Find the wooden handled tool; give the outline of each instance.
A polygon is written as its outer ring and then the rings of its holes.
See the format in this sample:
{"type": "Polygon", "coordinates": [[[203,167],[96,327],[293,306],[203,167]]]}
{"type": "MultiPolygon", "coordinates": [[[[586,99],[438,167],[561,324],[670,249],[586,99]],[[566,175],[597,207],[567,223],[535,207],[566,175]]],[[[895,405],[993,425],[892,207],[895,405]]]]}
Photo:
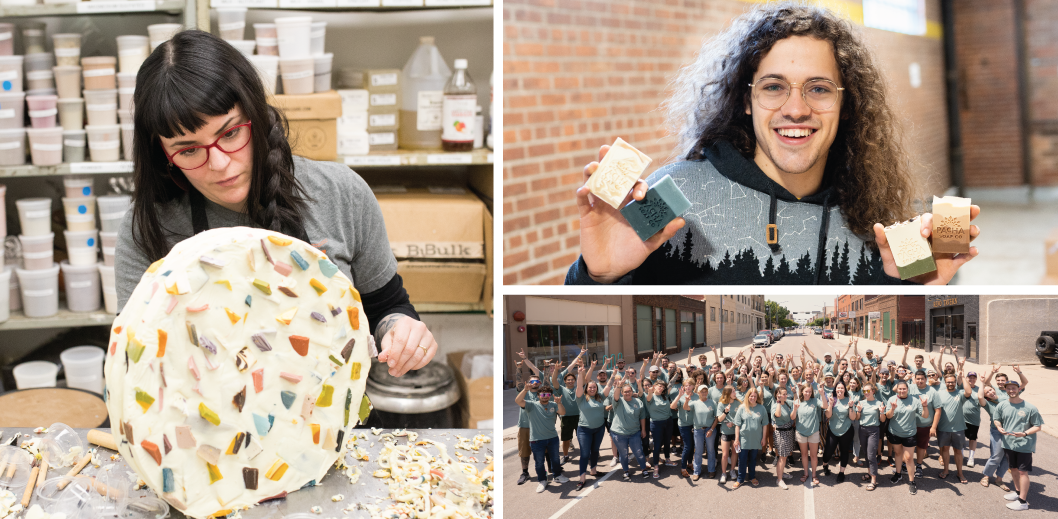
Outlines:
{"type": "Polygon", "coordinates": [[[47,461],[41,459],[39,474],[35,484],[39,487],[42,486],[46,480],[49,465],[47,461]]]}
{"type": "Polygon", "coordinates": [[[114,441],[112,434],[99,430],[92,429],[88,433],[87,438],[89,442],[114,451],[118,451],[118,447],[114,441]]]}
{"type": "Polygon", "coordinates": [[[24,492],[21,504],[23,508],[28,508],[40,469],[40,465],[36,465],[36,461],[34,461],[34,466],[30,477],[24,492]]]}
{"type": "MultiPolygon", "coordinates": [[[[92,459],[92,455],[89,453],[82,457],[78,462],[66,475],[69,478],[77,476],[80,472],[92,459]]],[[[58,490],[63,490],[69,483],[71,479],[66,479],[58,484],[58,490]]]]}
{"type": "Polygon", "coordinates": [[[0,458],[0,478],[4,478],[4,473],[7,467],[8,459],[7,455],[6,457],[0,458]]]}

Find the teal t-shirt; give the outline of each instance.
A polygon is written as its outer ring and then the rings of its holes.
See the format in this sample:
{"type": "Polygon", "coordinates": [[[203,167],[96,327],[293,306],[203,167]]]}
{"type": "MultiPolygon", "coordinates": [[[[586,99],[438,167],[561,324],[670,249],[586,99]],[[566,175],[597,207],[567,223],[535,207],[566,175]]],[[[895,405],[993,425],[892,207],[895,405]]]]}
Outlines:
{"type": "MultiPolygon", "coordinates": [[[[530,424],[527,412],[525,408],[521,407],[519,411],[519,417],[518,428],[529,428],[530,424]]],[[[539,400],[539,398],[536,393],[527,390],[525,398],[526,402],[539,400]]]]}
{"type": "Polygon", "coordinates": [[[570,389],[564,386],[560,388],[563,407],[566,412],[561,416],[578,416],[580,412],[578,408],[576,397],[576,388],[570,389]]]}
{"type": "Polygon", "coordinates": [[[671,402],[663,396],[654,395],[646,398],[645,402],[650,421],[669,420],[671,411],[670,406],[671,402]]]}
{"type": "Polygon", "coordinates": [[[557,403],[550,401],[545,405],[538,401],[527,401],[525,407],[530,423],[530,441],[537,441],[550,439],[558,436],[556,429],[556,419],[558,415],[558,410],[557,403]]]}
{"type": "Polygon", "coordinates": [[[849,415],[850,398],[846,397],[840,399],[836,399],[832,409],[831,416],[829,419],[829,428],[836,436],[840,436],[844,435],[852,424],[852,421],[849,415]]]}
{"type": "Polygon", "coordinates": [[[693,400],[690,404],[693,417],[693,424],[695,428],[711,428],[717,417],[717,410],[716,403],[709,399],[704,401],[700,400],[693,400]]]}
{"type": "MultiPolygon", "coordinates": [[[[740,402],[744,402],[746,393],[736,388],[734,393],[735,399],[739,401],[740,402]]],[[[748,387],[747,390],[748,392],[748,387]]]]}
{"type": "Polygon", "coordinates": [[[617,434],[625,435],[638,434],[641,430],[640,419],[646,419],[647,415],[644,403],[639,398],[632,398],[630,402],[621,398],[614,401],[614,419],[611,427],[611,431],[617,434]]]}
{"type": "Polygon", "coordinates": [[[863,358],[873,367],[871,368],[876,368],[878,364],[879,360],[879,358],[878,357],[866,358],[866,356],[863,358]]]}
{"type": "Polygon", "coordinates": [[[980,415],[979,392],[979,388],[975,385],[972,389],[971,398],[965,400],[963,404],[963,412],[966,423],[971,425],[980,426],[981,420],[980,415]]]}
{"type": "Polygon", "coordinates": [[[774,400],[774,396],[772,391],[766,387],[761,387],[760,390],[761,395],[760,402],[764,407],[766,411],[770,409],[774,400]]]}
{"type": "Polygon", "coordinates": [[[575,400],[579,411],[579,417],[578,426],[593,429],[603,426],[605,424],[607,412],[605,410],[606,403],[601,400],[597,400],[593,398],[588,398],[587,395],[583,395],[575,400]]]}
{"type": "Polygon", "coordinates": [[[937,407],[941,410],[940,421],[938,425],[938,431],[949,432],[965,431],[966,427],[966,422],[963,410],[963,406],[968,400],[964,395],[964,390],[961,388],[953,392],[949,392],[946,388],[935,393],[935,398],[937,403],[937,407]]]}
{"type": "Polygon", "coordinates": [[[920,396],[926,396],[928,408],[927,417],[923,417],[921,414],[917,414],[916,427],[931,427],[934,419],[934,414],[937,404],[937,392],[934,387],[927,385],[925,389],[920,390],[916,384],[909,384],[909,396],[919,399],[920,396]]]}
{"type": "Polygon", "coordinates": [[[887,402],[886,413],[895,401],[898,405],[889,421],[889,429],[892,434],[898,437],[907,438],[915,436],[917,429],[917,417],[921,418],[922,405],[919,399],[910,395],[906,398],[901,400],[898,395],[893,397],[887,402]]]}
{"type": "Polygon", "coordinates": [[[818,359],[818,363],[823,365],[823,373],[831,372],[831,374],[834,370],[835,364],[834,362],[828,363],[824,362],[824,359],[818,359]]]}
{"type": "Polygon", "coordinates": [[[895,382],[891,380],[888,382],[880,382],[876,383],[878,399],[883,402],[888,402],[891,397],[896,396],[895,387],[895,382]]]}
{"type": "Polygon", "coordinates": [[[882,415],[885,414],[885,402],[876,399],[872,402],[865,400],[861,400],[855,404],[862,407],[862,411],[860,411],[860,427],[871,427],[877,425],[882,425],[882,415]]]}
{"type": "Polygon", "coordinates": [[[720,430],[722,434],[733,435],[734,433],[734,425],[733,420],[738,408],[742,403],[736,400],[728,404],[717,404],[717,418],[720,418],[720,415],[725,415],[723,420],[720,425],[720,430]]]}
{"type": "Polygon", "coordinates": [[[784,404],[780,404],[775,400],[770,407],[771,419],[776,428],[786,428],[794,421],[790,418],[793,408],[789,400],[784,404]],[[776,418],[775,413],[781,409],[781,416],[776,418]]]}
{"type": "Polygon", "coordinates": [[[722,389],[724,388],[718,388],[717,386],[713,386],[709,388],[709,397],[714,403],[718,405],[723,392],[722,389]]]}
{"type": "MultiPolygon", "coordinates": [[[[685,396],[677,399],[677,408],[674,410],[677,414],[678,427],[689,427],[693,426],[694,419],[693,414],[693,406],[691,411],[684,410],[684,404],[686,400],[685,396]]],[[[691,402],[698,400],[698,395],[691,393],[690,398],[691,402]]]]}
{"type": "Polygon", "coordinates": [[[998,414],[997,416],[996,411],[999,405],[1003,401],[998,399],[994,401],[988,400],[986,397],[985,404],[981,407],[984,407],[989,417],[989,423],[991,428],[994,428],[994,421],[998,419],[998,414]]]}
{"type": "Polygon", "coordinates": [[[741,405],[736,413],[733,421],[735,425],[739,427],[739,438],[742,449],[755,450],[760,450],[762,441],[764,426],[768,424],[767,411],[763,405],[759,404],[751,408],[741,405]]]}
{"type": "MultiPolygon", "coordinates": [[[[1013,404],[1008,400],[1000,403],[996,410],[997,419],[1001,424],[1006,432],[1023,432],[1034,426],[1042,426],[1044,422],[1036,406],[1023,400],[1020,404],[1013,404]]],[[[1009,435],[1003,435],[1002,439],[1004,448],[1015,452],[1028,453],[1034,453],[1036,444],[1036,433],[1023,437],[1016,437],[1009,435]]]]}
{"type": "Polygon", "coordinates": [[[801,435],[807,437],[820,431],[820,412],[822,408],[818,398],[814,397],[806,401],[799,403],[797,414],[796,432],[801,435]]]}
{"type": "MultiPolygon", "coordinates": [[[[678,398],[680,391],[680,386],[673,386],[668,389],[668,399],[670,403],[674,400],[678,398]]],[[[670,417],[678,419],[679,409],[670,409],[670,417]]]]}

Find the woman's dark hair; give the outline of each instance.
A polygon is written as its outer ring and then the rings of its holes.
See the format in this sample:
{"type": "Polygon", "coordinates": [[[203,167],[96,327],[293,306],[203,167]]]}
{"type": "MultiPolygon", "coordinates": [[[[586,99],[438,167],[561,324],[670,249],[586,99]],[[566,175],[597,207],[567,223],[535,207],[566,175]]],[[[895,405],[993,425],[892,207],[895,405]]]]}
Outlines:
{"type": "Polygon", "coordinates": [[[252,168],[246,211],[253,225],[279,232],[292,234],[293,224],[301,220],[308,199],[303,188],[294,175],[294,163],[287,137],[287,123],[282,113],[268,104],[264,88],[256,69],[241,53],[222,39],[200,30],[188,30],[177,33],[173,38],[157,47],[139,69],[133,101],[135,129],[133,152],[135,190],[133,194],[132,221],[134,242],[152,261],[163,258],[170,250],[157,209],[161,205],[180,199],[194,189],[182,171],[169,163],[159,140],[197,131],[206,123],[205,118],[228,114],[237,104],[251,122],[252,168]]]}

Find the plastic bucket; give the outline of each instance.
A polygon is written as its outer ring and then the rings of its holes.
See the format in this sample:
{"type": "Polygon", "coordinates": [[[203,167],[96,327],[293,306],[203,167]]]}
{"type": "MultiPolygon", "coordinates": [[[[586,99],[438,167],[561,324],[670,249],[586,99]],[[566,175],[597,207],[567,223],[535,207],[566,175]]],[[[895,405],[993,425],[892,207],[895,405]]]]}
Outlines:
{"type": "Polygon", "coordinates": [[[116,38],[118,53],[120,73],[136,73],[139,69],[142,63],[150,55],[150,49],[148,45],[148,37],[140,35],[123,35],[116,38]]]}
{"type": "Polygon", "coordinates": [[[328,53],[314,57],[314,91],[318,93],[331,90],[332,67],[333,59],[333,53],[328,53]]]}
{"type": "Polygon", "coordinates": [[[63,130],[60,126],[53,128],[27,128],[26,131],[29,140],[32,162],[35,165],[59,165],[62,161],[62,153],[63,147],[62,140],[63,130]]]}
{"type": "Polygon", "coordinates": [[[249,57],[253,55],[256,45],[256,40],[225,40],[230,44],[246,57],[249,57]]]}
{"type": "Polygon", "coordinates": [[[52,200],[49,198],[28,198],[15,201],[21,226],[23,236],[43,236],[51,234],[51,208],[52,200]]]}
{"type": "Polygon", "coordinates": [[[278,43],[276,25],[273,23],[254,23],[255,39],[257,46],[257,54],[263,56],[278,56],[278,43]]]}
{"type": "Polygon", "coordinates": [[[263,84],[265,90],[268,95],[274,95],[277,80],[279,57],[272,55],[256,55],[248,57],[257,70],[263,84]]]}
{"type": "Polygon", "coordinates": [[[95,126],[87,124],[86,128],[90,160],[94,162],[112,162],[120,160],[120,126],[116,125],[95,126]]]}
{"type": "Polygon", "coordinates": [[[111,90],[116,88],[116,72],[117,58],[110,56],[98,56],[96,57],[85,57],[81,59],[81,65],[83,69],[82,74],[84,78],[84,90],[111,90]]]}
{"type": "Polygon", "coordinates": [[[25,73],[27,90],[55,89],[54,72],[50,69],[47,70],[42,70],[28,71],[25,73]]]}
{"type": "MultiPolygon", "coordinates": [[[[72,312],[89,312],[98,310],[102,306],[101,297],[101,285],[97,262],[93,262],[86,265],[74,265],[64,262],[61,264],[66,294],[67,308],[72,312]]],[[[102,365],[98,367],[99,388],[87,388],[102,394],[102,365]]],[[[95,377],[74,376],[75,382],[78,377],[85,383],[96,383],[95,377]]],[[[71,373],[67,367],[67,381],[70,386],[71,373]]],[[[64,357],[64,367],[66,362],[64,357]]]]}
{"type": "Polygon", "coordinates": [[[59,98],[57,101],[59,120],[60,126],[65,130],[82,130],[84,125],[84,100],[80,98],[72,99],[67,99],[59,98]]]}
{"type": "Polygon", "coordinates": [[[114,266],[114,258],[118,236],[118,232],[108,232],[104,231],[99,233],[103,257],[103,262],[105,266],[112,267],[114,266]]]}
{"type": "MultiPolygon", "coordinates": [[[[26,160],[25,135],[25,130],[21,128],[15,128],[13,129],[0,129],[0,166],[24,165],[26,160]]],[[[6,225],[0,225],[0,237],[6,236],[6,225]]],[[[0,221],[4,218],[0,215],[0,221]]],[[[0,202],[2,202],[2,197],[0,197],[0,202]]]]}
{"type": "Polygon", "coordinates": [[[117,89],[112,89],[108,90],[84,90],[85,110],[87,117],[87,126],[108,126],[117,124],[117,114],[118,106],[117,89]]]}
{"type": "Polygon", "coordinates": [[[120,109],[117,111],[119,124],[133,124],[134,122],[133,115],[134,117],[134,110],[124,110],[120,109]]]}
{"type": "Polygon", "coordinates": [[[82,35],[75,33],[63,33],[52,35],[54,52],[57,66],[64,66],[79,65],[80,61],[80,51],[82,35]]]}
{"type": "Polygon", "coordinates": [[[102,286],[104,291],[109,288],[112,289],[116,289],[115,278],[115,271],[114,267],[99,265],[98,268],[100,272],[102,286]]]}
{"type": "Polygon", "coordinates": [[[20,89],[16,92],[6,92],[0,93],[0,129],[8,129],[23,128],[24,115],[25,111],[25,94],[20,89]]]}
{"type": "Polygon", "coordinates": [[[233,7],[235,8],[217,8],[219,34],[222,39],[229,40],[242,40],[244,35],[245,23],[247,8],[233,7]]]}
{"type": "Polygon", "coordinates": [[[68,176],[63,178],[63,184],[66,197],[71,199],[79,197],[89,197],[93,195],[93,179],[90,177],[82,177],[68,176]]]}
{"type": "Polygon", "coordinates": [[[134,124],[121,124],[121,134],[123,157],[125,161],[133,161],[133,154],[134,124]]]}
{"type": "MultiPolygon", "coordinates": [[[[58,370],[58,366],[52,362],[42,361],[30,361],[14,366],[13,373],[16,383],[18,389],[23,389],[47,387],[55,387],[58,370]]],[[[56,281],[58,271],[56,267],[56,281]]]]}
{"type": "Polygon", "coordinates": [[[280,69],[282,74],[283,92],[288,95],[309,94],[313,93],[314,89],[314,59],[310,57],[300,58],[285,58],[281,57],[279,60],[280,69]]]}
{"type": "Polygon", "coordinates": [[[122,73],[117,74],[119,103],[117,109],[131,111],[132,109],[133,97],[135,92],[136,78],[136,73],[122,73]]]}
{"type": "MultiPolygon", "coordinates": [[[[14,54],[14,25],[9,23],[2,23],[0,26],[0,56],[9,56],[14,54]]],[[[0,2],[0,5],[7,5],[6,2],[0,2]]]]}
{"type": "Polygon", "coordinates": [[[60,99],[79,99],[82,91],[81,85],[82,69],[79,65],[62,65],[53,68],[57,94],[60,99]]]}
{"type": "Polygon", "coordinates": [[[65,197],[61,198],[64,208],[65,215],[95,215],[96,199],[94,196],[78,196],[76,197],[65,197]]]}
{"type": "Polygon", "coordinates": [[[90,265],[94,266],[98,261],[99,240],[98,231],[93,230],[91,231],[64,231],[64,235],[69,259],[69,265],[80,267],[90,265]]]}
{"type": "Polygon", "coordinates": [[[311,16],[294,16],[292,17],[279,17],[274,20],[276,28],[279,56],[283,58],[302,58],[311,56],[310,47],[312,20],[311,16]]]}
{"type": "Polygon", "coordinates": [[[24,57],[20,55],[16,56],[10,55],[0,55],[0,92],[23,92],[23,65],[24,57]]]}
{"type": "Polygon", "coordinates": [[[30,271],[36,271],[49,269],[54,263],[54,233],[50,233],[40,236],[32,236],[20,235],[19,237],[23,250],[23,262],[25,270],[30,271]]]}
{"type": "Polygon", "coordinates": [[[26,317],[46,317],[54,315],[58,312],[58,289],[59,267],[56,263],[52,268],[37,270],[31,270],[15,269],[19,278],[23,307],[23,312],[26,317]]]}
{"type": "Polygon", "coordinates": [[[152,50],[162,43],[169,40],[178,32],[182,29],[182,25],[178,24],[154,24],[147,26],[151,47],[152,50]]]}
{"type": "Polygon", "coordinates": [[[9,290],[9,294],[8,298],[10,310],[13,311],[21,310],[21,297],[20,288],[14,265],[5,265],[2,270],[10,273],[9,290]]]}
{"type": "Polygon", "coordinates": [[[57,109],[56,106],[57,96],[30,96],[26,95],[26,101],[28,108],[28,113],[31,123],[34,128],[54,128],[56,124],[57,109]]]}
{"type": "MultiPolygon", "coordinates": [[[[103,387],[103,366],[105,351],[101,348],[94,346],[76,346],[63,351],[59,356],[63,364],[68,387],[74,387],[102,393],[103,387]],[[90,380],[98,380],[98,386],[86,387],[71,381],[90,380]]],[[[99,298],[98,282],[99,278],[98,270],[93,268],[91,273],[94,277],[97,290],[96,299],[98,304],[99,298]]]]}
{"type": "Polygon", "coordinates": [[[99,265],[98,268],[100,272],[105,309],[107,313],[113,314],[117,314],[117,296],[114,275],[114,266],[99,265]]]}
{"type": "Polygon", "coordinates": [[[111,233],[119,231],[121,223],[127,211],[131,205],[131,198],[127,195],[110,195],[98,197],[97,202],[102,230],[105,233],[111,233]]]}
{"type": "Polygon", "coordinates": [[[85,158],[86,140],[86,132],[83,130],[63,130],[63,161],[69,163],[80,162],[84,162],[85,158]]]}

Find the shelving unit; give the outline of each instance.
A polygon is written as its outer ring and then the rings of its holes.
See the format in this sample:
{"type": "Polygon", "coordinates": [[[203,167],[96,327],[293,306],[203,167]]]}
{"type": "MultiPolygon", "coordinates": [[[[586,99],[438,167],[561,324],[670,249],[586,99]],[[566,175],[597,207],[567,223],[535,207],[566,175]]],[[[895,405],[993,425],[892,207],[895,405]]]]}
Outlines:
{"type": "Polygon", "coordinates": [[[56,328],[109,325],[115,320],[115,315],[106,313],[102,309],[98,311],[85,313],[77,313],[71,312],[65,308],[64,304],[60,304],[59,312],[54,316],[42,318],[33,318],[27,317],[20,311],[12,311],[9,320],[0,324],[0,332],[14,330],[19,330],[49,328],[56,328]]]}
{"type": "Polygon", "coordinates": [[[184,11],[187,3],[181,0],[119,0],[117,1],[97,1],[60,4],[40,4],[29,6],[6,6],[0,7],[0,18],[62,16],[72,15],[101,14],[137,13],[150,12],[166,12],[172,14],[178,14],[184,11]]]}

